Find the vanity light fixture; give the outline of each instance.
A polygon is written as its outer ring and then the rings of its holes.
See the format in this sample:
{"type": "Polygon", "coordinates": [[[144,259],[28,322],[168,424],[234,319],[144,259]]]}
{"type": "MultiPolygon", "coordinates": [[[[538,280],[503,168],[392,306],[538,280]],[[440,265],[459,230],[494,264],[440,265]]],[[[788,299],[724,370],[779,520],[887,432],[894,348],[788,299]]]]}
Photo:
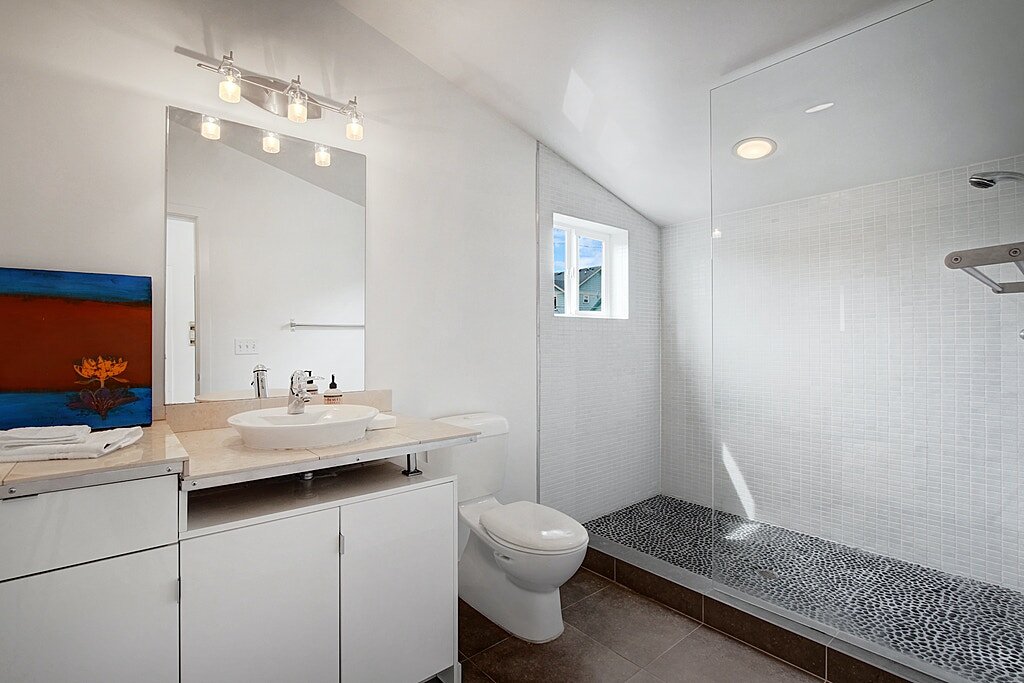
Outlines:
{"type": "Polygon", "coordinates": [[[220,120],[214,116],[202,115],[201,132],[202,137],[212,140],[219,140],[221,136],[220,120]]]}
{"type": "Polygon", "coordinates": [[[306,123],[308,114],[308,94],[301,88],[300,77],[296,76],[291,82],[286,92],[288,99],[287,118],[291,121],[297,123],[306,123]]]}
{"type": "Polygon", "coordinates": [[[775,141],[765,137],[752,137],[740,141],[735,144],[732,151],[739,157],[746,160],[757,160],[768,156],[775,152],[777,148],[775,141]]]}
{"type": "Polygon", "coordinates": [[[828,109],[834,106],[836,102],[825,102],[820,104],[810,107],[804,110],[806,114],[811,114],[820,112],[828,109]]]}
{"type": "Polygon", "coordinates": [[[239,70],[233,66],[233,52],[229,52],[229,54],[223,57],[218,70],[222,77],[219,86],[218,94],[221,100],[230,103],[236,103],[240,102],[241,96],[241,86],[239,81],[241,74],[239,70]]]}
{"type": "Polygon", "coordinates": [[[280,152],[281,146],[280,136],[276,133],[271,131],[263,131],[262,148],[265,153],[276,154],[280,152]]]}
{"type": "Polygon", "coordinates": [[[323,96],[312,93],[303,88],[300,75],[287,82],[276,78],[238,68],[234,62],[233,51],[229,51],[216,67],[212,63],[200,62],[195,65],[199,68],[216,73],[221,77],[218,92],[221,99],[227,102],[236,103],[244,99],[276,115],[284,117],[295,123],[304,123],[311,119],[322,118],[324,110],[335,112],[346,120],[345,132],[348,140],[359,141],[364,138],[363,115],[357,107],[357,97],[352,97],[344,106],[323,96]]]}
{"type": "Polygon", "coordinates": [[[331,156],[330,149],[327,145],[320,144],[315,145],[314,160],[315,164],[320,167],[327,167],[331,165],[331,156]]]}
{"type": "Polygon", "coordinates": [[[363,115],[358,111],[356,98],[354,96],[344,108],[344,115],[348,117],[348,122],[346,126],[346,135],[347,139],[360,142],[363,138],[363,115]]]}

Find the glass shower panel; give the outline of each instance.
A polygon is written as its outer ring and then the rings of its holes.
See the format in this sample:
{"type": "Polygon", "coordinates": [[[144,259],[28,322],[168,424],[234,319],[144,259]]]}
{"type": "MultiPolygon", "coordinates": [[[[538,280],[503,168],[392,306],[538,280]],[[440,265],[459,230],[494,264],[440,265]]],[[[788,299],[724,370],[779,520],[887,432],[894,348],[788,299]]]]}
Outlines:
{"type": "Polygon", "coordinates": [[[1020,525],[1024,512],[1024,292],[1024,256],[1024,178],[1024,2],[935,0],[711,91],[713,219],[705,234],[712,247],[712,573],[717,589],[948,680],[1024,680],[1024,539],[1020,525]],[[762,159],[743,158],[738,142],[767,137],[762,159]]]}

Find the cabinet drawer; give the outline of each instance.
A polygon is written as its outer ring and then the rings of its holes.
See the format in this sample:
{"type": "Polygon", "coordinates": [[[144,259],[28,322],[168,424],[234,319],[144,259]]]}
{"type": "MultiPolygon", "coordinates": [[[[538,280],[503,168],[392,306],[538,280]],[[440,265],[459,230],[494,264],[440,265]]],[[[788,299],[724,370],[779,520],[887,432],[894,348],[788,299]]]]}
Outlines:
{"type": "Polygon", "coordinates": [[[7,579],[177,542],[177,476],[169,475],[159,477],[55,492],[0,501],[0,580],[7,579]]]}

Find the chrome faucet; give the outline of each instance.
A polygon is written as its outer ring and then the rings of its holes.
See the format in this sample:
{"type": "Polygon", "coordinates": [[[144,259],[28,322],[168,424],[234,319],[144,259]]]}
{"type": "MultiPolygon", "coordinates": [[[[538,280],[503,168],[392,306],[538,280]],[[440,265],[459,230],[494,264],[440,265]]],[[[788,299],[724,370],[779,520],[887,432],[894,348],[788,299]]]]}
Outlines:
{"type": "Polygon", "coordinates": [[[306,389],[308,382],[323,378],[319,376],[315,377],[310,374],[306,374],[307,371],[297,370],[291,374],[289,393],[289,400],[287,406],[287,414],[295,415],[304,413],[305,403],[310,402],[309,394],[306,389]]]}
{"type": "Polygon", "coordinates": [[[265,398],[269,397],[267,378],[268,368],[262,364],[257,364],[253,369],[253,380],[251,384],[254,388],[254,392],[255,398],[265,398]]]}

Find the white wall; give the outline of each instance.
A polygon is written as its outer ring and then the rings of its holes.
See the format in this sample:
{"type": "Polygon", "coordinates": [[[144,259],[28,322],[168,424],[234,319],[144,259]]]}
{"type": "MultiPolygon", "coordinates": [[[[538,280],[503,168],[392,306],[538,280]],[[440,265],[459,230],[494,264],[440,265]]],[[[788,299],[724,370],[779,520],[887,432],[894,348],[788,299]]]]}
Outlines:
{"type": "MultiPolygon", "coordinates": [[[[5,149],[0,159],[0,227],[4,244],[2,265],[153,275],[155,298],[162,303],[164,262],[164,109],[169,103],[367,154],[367,218],[366,385],[394,389],[396,409],[425,417],[485,409],[507,415],[511,423],[511,462],[505,495],[534,499],[536,437],[535,146],[528,136],[474,101],[375,31],[328,0],[302,3],[179,0],[120,2],[115,0],[43,1],[6,6],[0,32],[0,79],[15,105],[0,110],[5,149]],[[351,144],[338,123],[291,124],[245,103],[230,106],[216,99],[216,79],[173,50],[178,46],[216,56],[233,48],[240,65],[287,78],[299,72],[305,85],[342,101],[357,93],[367,115],[365,141],[351,144]]],[[[154,315],[155,396],[162,396],[163,323],[161,305],[154,315]]],[[[267,255],[268,267],[287,267],[284,257],[267,255]]]]}
{"type": "Polygon", "coordinates": [[[657,494],[660,480],[660,291],[659,228],[542,144],[538,151],[538,212],[540,231],[538,322],[541,361],[540,384],[539,484],[541,501],[585,521],[657,494]],[[627,230],[629,247],[629,319],[554,317],[552,307],[553,285],[553,217],[554,212],[627,230]]]}

